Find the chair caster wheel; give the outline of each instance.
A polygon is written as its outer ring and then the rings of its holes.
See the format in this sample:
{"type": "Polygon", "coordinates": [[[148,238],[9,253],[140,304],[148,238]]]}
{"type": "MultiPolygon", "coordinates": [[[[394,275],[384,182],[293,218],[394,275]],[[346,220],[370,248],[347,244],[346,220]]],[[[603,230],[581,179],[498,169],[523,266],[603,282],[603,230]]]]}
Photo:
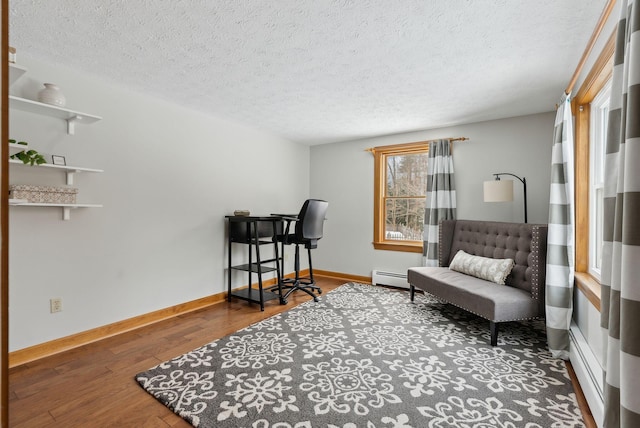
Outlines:
{"type": "Polygon", "coordinates": [[[322,290],[320,288],[318,291],[318,294],[322,294],[322,290]]]}
{"type": "Polygon", "coordinates": [[[289,302],[285,299],[280,299],[280,303],[281,305],[285,305],[289,302]]]}
{"type": "Polygon", "coordinates": [[[317,297],[314,296],[313,300],[315,301],[313,302],[318,302],[319,301],[317,297]]]}

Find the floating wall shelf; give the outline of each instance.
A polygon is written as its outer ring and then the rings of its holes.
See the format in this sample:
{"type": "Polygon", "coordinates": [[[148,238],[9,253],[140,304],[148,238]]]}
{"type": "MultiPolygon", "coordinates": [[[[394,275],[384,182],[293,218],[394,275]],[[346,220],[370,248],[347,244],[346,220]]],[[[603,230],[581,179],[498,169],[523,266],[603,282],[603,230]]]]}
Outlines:
{"type": "Polygon", "coordinates": [[[10,103],[10,108],[14,108],[20,110],[28,112],[62,119],[67,122],[67,133],[71,135],[75,134],[75,124],[80,123],[89,124],[94,123],[102,119],[101,117],[68,109],[47,104],[10,95],[9,97],[10,103]]]}
{"type": "Polygon", "coordinates": [[[19,207],[63,207],[63,220],[70,220],[70,213],[71,209],[84,208],[100,208],[104,205],[94,204],[65,204],[43,203],[32,203],[24,202],[24,200],[13,200],[9,199],[9,205],[19,207]]]}
{"type": "Polygon", "coordinates": [[[27,70],[26,68],[13,63],[9,63],[9,86],[10,86],[22,76],[27,70]]]}
{"type": "Polygon", "coordinates": [[[23,145],[15,143],[9,143],[9,156],[25,150],[29,150],[28,146],[23,145]]]}
{"type": "MultiPolygon", "coordinates": [[[[98,169],[87,168],[72,166],[62,165],[46,164],[36,165],[32,166],[28,164],[24,164],[22,161],[16,160],[9,160],[9,163],[28,167],[47,168],[57,169],[66,172],[67,177],[66,182],[67,185],[73,185],[74,181],[74,174],[82,172],[101,173],[105,171],[98,169]]],[[[27,147],[25,146],[21,146],[22,148],[27,147]]]]}
{"type": "MultiPolygon", "coordinates": [[[[102,119],[101,117],[35,101],[15,96],[9,94],[9,108],[17,110],[64,120],[67,122],[67,133],[73,135],[76,123],[87,124],[94,123],[102,119]]],[[[13,207],[53,207],[62,208],[63,220],[69,220],[71,210],[81,208],[101,208],[101,204],[74,204],[52,203],[31,203],[24,199],[9,199],[9,205],[13,207]]],[[[17,159],[12,159],[8,161],[14,165],[39,168],[48,168],[65,172],[67,185],[72,185],[74,180],[74,174],[81,172],[101,173],[103,170],[90,168],[62,165],[47,164],[35,165],[28,165],[17,159]]],[[[9,63],[9,84],[11,85],[19,79],[28,70],[24,67],[11,63],[9,63]]],[[[21,151],[30,150],[29,146],[17,144],[9,144],[9,154],[12,155],[21,151]]]]}

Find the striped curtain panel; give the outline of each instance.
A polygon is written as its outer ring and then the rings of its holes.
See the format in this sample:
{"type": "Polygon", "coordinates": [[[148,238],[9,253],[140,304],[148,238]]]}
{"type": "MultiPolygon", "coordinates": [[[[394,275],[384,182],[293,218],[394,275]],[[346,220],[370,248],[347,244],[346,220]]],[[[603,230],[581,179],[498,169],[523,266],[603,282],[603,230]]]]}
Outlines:
{"type": "Polygon", "coordinates": [[[606,330],[607,338],[605,349],[606,368],[604,408],[605,412],[604,427],[640,427],[640,0],[625,1],[621,8],[621,17],[618,23],[606,148],[604,195],[603,257],[601,275],[602,292],[601,307],[601,326],[606,330]]]}
{"type": "Polygon", "coordinates": [[[456,195],[454,181],[454,170],[451,152],[450,140],[440,140],[430,142],[428,156],[427,182],[423,237],[423,266],[438,266],[438,229],[440,220],[456,219],[456,195]]]}
{"type": "Polygon", "coordinates": [[[556,115],[552,153],[547,255],[546,278],[546,325],[549,350],[554,358],[569,359],[569,331],[573,308],[574,258],[574,159],[573,148],[574,144],[570,100],[570,96],[564,96],[556,115]]]}

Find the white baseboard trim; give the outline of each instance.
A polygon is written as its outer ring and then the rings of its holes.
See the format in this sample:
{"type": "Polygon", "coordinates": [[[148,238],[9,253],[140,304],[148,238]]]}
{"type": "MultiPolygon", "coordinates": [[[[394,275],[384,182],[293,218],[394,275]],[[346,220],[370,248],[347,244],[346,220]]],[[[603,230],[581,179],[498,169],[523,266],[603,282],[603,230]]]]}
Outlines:
{"type": "Polygon", "coordinates": [[[595,421],[598,427],[603,427],[604,402],[603,397],[603,370],[577,325],[572,322],[570,330],[570,361],[573,367],[588,404],[595,421]]]}

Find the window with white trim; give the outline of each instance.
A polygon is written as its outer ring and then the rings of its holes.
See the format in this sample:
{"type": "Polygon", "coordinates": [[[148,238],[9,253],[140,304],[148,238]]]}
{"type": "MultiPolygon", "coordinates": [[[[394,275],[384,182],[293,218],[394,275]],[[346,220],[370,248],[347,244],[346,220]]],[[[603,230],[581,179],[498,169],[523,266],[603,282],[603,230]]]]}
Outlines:
{"type": "Polygon", "coordinates": [[[603,227],[604,170],[606,141],[611,85],[610,80],[598,93],[591,103],[590,114],[590,139],[589,208],[589,273],[600,281],[600,276],[602,257],[603,227]]]}

